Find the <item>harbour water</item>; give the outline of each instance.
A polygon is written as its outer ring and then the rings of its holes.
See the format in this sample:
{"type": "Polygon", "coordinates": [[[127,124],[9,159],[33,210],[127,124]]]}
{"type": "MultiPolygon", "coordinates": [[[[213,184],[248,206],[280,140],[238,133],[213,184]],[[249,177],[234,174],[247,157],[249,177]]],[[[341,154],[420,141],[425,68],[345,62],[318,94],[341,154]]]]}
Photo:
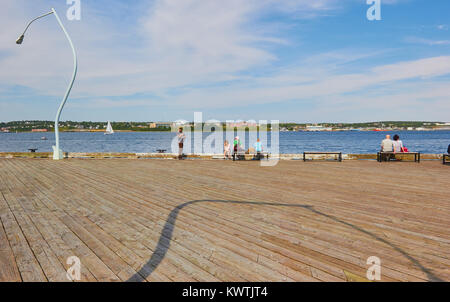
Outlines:
{"type": "MultiPolygon", "coordinates": [[[[376,153],[379,149],[380,141],[388,134],[398,134],[406,147],[411,151],[433,154],[440,154],[445,153],[450,142],[450,131],[402,131],[388,132],[345,131],[341,132],[279,132],[279,149],[282,154],[302,153],[304,151],[339,151],[344,153],[361,154],[376,153]]],[[[67,152],[120,152],[143,153],[152,153],[159,149],[171,150],[171,145],[175,134],[170,132],[117,132],[112,135],[105,135],[101,133],[77,132],[64,132],[59,135],[62,149],[67,152]]],[[[36,152],[51,152],[54,144],[54,133],[0,133],[0,152],[27,152],[31,147],[39,150],[36,152]],[[44,136],[48,140],[41,140],[44,136]]],[[[249,145],[248,132],[245,141],[246,149],[249,145]]],[[[206,138],[211,133],[204,133],[202,137],[206,138]]]]}

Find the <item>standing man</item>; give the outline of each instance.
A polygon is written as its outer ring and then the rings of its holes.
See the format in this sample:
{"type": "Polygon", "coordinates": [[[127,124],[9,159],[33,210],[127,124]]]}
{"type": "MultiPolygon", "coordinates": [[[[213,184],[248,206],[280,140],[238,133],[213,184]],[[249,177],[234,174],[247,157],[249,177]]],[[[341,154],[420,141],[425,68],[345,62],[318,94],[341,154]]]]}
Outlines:
{"type": "Polygon", "coordinates": [[[183,132],[183,128],[180,127],[177,135],[178,137],[179,152],[178,159],[181,160],[183,159],[183,150],[184,140],[186,137],[184,133],[183,132]]]}
{"type": "Polygon", "coordinates": [[[241,152],[242,146],[240,140],[238,136],[236,136],[233,143],[233,161],[237,160],[236,159],[236,155],[240,160],[239,155],[241,152]]]}

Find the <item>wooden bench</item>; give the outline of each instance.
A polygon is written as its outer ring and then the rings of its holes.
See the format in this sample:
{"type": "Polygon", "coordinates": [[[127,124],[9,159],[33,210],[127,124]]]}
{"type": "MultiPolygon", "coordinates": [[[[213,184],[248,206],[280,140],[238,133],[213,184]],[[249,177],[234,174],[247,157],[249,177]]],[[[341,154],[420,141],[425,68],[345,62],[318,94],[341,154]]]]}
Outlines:
{"type": "Polygon", "coordinates": [[[233,160],[233,161],[238,160],[245,160],[245,152],[243,151],[239,151],[237,152],[233,152],[232,156],[233,160]]]}
{"type": "MultiPolygon", "coordinates": [[[[305,163],[307,159],[306,156],[309,155],[338,155],[338,157],[336,159],[337,161],[342,162],[342,152],[303,152],[303,160],[305,163]]],[[[313,160],[312,158],[311,160],[313,160]]]]}
{"type": "Polygon", "coordinates": [[[31,153],[34,153],[39,149],[35,148],[32,148],[28,149],[31,153]]]}
{"type": "Polygon", "coordinates": [[[414,162],[420,163],[420,152],[403,152],[399,153],[389,152],[378,152],[377,155],[377,160],[378,162],[387,161],[396,160],[396,154],[407,155],[414,155],[414,162]]]}
{"type": "Polygon", "coordinates": [[[156,151],[159,153],[164,153],[168,150],[164,149],[157,149],[156,151]]]}
{"type": "Polygon", "coordinates": [[[234,152],[232,155],[233,161],[238,160],[246,160],[246,157],[252,157],[252,160],[258,160],[265,159],[269,159],[270,153],[266,152],[259,152],[259,154],[256,152],[247,153],[242,150],[243,151],[234,152]]]}
{"type": "Polygon", "coordinates": [[[253,159],[258,160],[265,159],[269,159],[269,154],[270,153],[262,151],[264,152],[259,152],[259,153],[257,152],[249,154],[253,156],[253,159]]]}
{"type": "Polygon", "coordinates": [[[443,154],[443,164],[446,165],[450,164],[450,154],[443,154]]]}

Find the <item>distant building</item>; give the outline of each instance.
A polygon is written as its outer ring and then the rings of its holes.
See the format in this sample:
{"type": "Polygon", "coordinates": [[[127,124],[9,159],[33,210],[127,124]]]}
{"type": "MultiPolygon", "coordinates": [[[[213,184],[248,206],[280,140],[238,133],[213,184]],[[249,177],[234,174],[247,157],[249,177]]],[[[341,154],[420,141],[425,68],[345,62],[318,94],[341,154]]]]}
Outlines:
{"type": "Polygon", "coordinates": [[[326,128],[320,125],[307,125],[305,130],[308,131],[316,132],[319,131],[332,131],[332,128],[326,128]]]}
{"type": "Polygon", "coordinates": [[[258,123],[254,122],[239,121],[235,121],[233,122],[229,122],[226,124],[227,128],[245,128],[250,127],[248,128],[253,128],[258,126],[258,123]]]}
{"type": "Polygon", "coordinates": [[[156,128],[171,128],[174,123],[170,122],[157,122],[156,125],[155,129],[156,128]]]}
{"type": "Polygon", "coordinates": [[[149,123],[149,128],[153,129],[158,128],[172,128],[172,126],[182,126],[188,123],[189,122],[183,121],[178,121],[174,122],[155,122],[149,123]]]}
{"type": "Polygon", "coordinates": [[[48,129],[32,129],[32,132],[48,132],[48,129]]]}

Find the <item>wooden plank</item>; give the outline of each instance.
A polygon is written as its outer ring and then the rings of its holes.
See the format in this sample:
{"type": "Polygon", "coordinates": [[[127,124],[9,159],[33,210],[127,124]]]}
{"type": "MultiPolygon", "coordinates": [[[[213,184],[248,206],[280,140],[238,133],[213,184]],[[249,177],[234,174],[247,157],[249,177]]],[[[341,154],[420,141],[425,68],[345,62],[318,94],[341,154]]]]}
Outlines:
{"type": "MultiPolygon", "coordinates": [[[[89,271],[95,274],[97,280],[102,281],[119,281],[119,278],[106,266],[104,262],[99,260],[96,254],[90,250],[93,249],[98,248],[93,241],[90,246],[83,242],[83,236],[80,236],[80,232],[83,232],[83,228],[78,228],[78,225],[71,220],[68,216],[63,213],[54,212],[59,219],[59,221],[54,220],[54,223],[61,224],[63,221],[65,226],[72,231],[64,233],[61,237],[69,246],[72,246],[74,251],[73,256],[76,256],[80,255],[81,264],[88,267],[89,271]],[[77,244],[80,240],[83,244],[77,244]]],[[[65,269],[59,275],[61,276],[62,280],[67,281],[65,269]]],[[[44,271],[51,271],[52,268],[46,267],[44,271]]],[[[57,228],[61,228],[61,226],[57,226],[57,228]]],[[[114,264],[118,264],[115,261],[114,264]]]]}
{"type": "MultiPolygon", "coordinates": [[[[168,281],[168,279],[167,278],[163,278],[156,276],[156,278],[153,274],[149,280],[150,281],[168,281]]],[[[52,207],[54,211],[59,211],[62,213],[59,215],[63,215],[63,217],[67,217],[66,213],[59,208],[59,207],[54,204],[53,205],[52,207]]],[[[74,200],[72,197],[72,199],[63,205],[65,206],[63,207],[68,208],[74,210],[74,209],[71,204],[74,204],[74,200]]],[[[55,195],[51,197],[54,197],[54,200],[65,200],[65,198],[59,194],[57,196],[55,195]]],[[[135,276],[134,280],[139,282],[140,278],[137,276],[135,276]]],[[[119,233],[118,229],[117,229],[112,233],[115,234],[119,233]]],[[[136,271],[138,268],[141,269],[141,265],[139,264],[137,268],[136,266],[136,271]]],[[[124,269],[129,271],[128,275],[131,272],[127,268],[124,269]]],[[[180,271],[177,271],[177,274],[180,275],[180,271]]],[[[67,219],[63,218],[61,219],[64,221],[67,219]]],[[[133,264],[135,264],[134,262],[137,260],[133,260],[133,264]]],[[[41,179],[45,178],[41,176],[40,179],[41,179]]],[[[149,257],[149,254],[146,254],[147,257],[149,257]]],[[[143,259],[141,263],[145,262],[144,261],[143,259]]],[[[122,277],[125,278],[125,275],[122,277]]],[[[136,257],[136,255],[133,256],[136,257]]],[[[77,216],[80,217],[82,216],[77,216]]]]}
{"type": "Polygon", "coordinates": [[[36,281],[34,282],[48,281],[33,253],[17,221],[15,217],[9,208],[7,201],[8,197],[3,194],[4,198],[0,198],[0,218],[3,224],[4,230],[9,241],[9,244],[13,252],[16,263],[23,281],[36,281]]]}
{"type": "MultiPolygon", "coordinates": [[[[4,229],[3,224],[0,219],[0,278],[0,282],[15,282],[22,281],[14,256],[13,252],[10,245],[4,229]]],[[[0,198],[4,198],[3,197],[0,193],[0,198]]]]}
{"type": "Polygon", "coordinates": [[[10,234],[16,221],[37,265],[50,280],[54,279],[50,266],[52,261],[62,262],[68,253],[80,254],[86,264],[84,280],[124,280],[133,276],[139,281],[143,275],[149,281],[292,281],[364,281],[367,257],[374,255],[382,258],[382,281],[450,280],[448,264],[450,260],[450,207],[445,182],[446,168],[438,163],[424,162],[419,165],[403,163],[393,170],[373,162],[315,163],[281,162],[276,167],[264,168],[253,162],[124,160],[68,160],[60,162],[32,159],[5,159],[0,161],[0,192],[7,195],[1,220],[20,274],[25,261],[21,258],[16,259],[16,248],[10,234]],[[180,207],[176,219],[168,220],[169,214],[180,205],[193,200],[205,200],[180,207]],[[394,178],[399,173],[410,176],[386,183],[385,178],[394,178]],[[206,200],[240,201],[253,203],[206,202],[206,200]],[[148,267],[151,256],[156,267],[148,267]],[[293,207],[289,205],[302,205],[306,207],[293,207]]]}
{"type": "MultiPolygon", "coordinates": [[[[279,280],[287,280],[287,279],[285,276],[284,278],[282,277],[281,276],[279,280]]],[[[275,277],[276,275],[277,274],[271,276],[271,277],[275,277]]],[[[197,242],[199,240],[198,236],[197,238],[197,242]]],[[[230,256],[230,253],[226,254],[229,256],[230,256]]],[[[214,260],[218,261],[220,260],[216,259],[214,260]]],[[[255,277],[256,276],[252,277],[255,278],[255,277]]],[[[116,211],[119,212],[121,211],[116,211]]],[[[190,241],[189,239],[188,241],[190,241]]],[[[272,266],[274,266],[273,264],[272,266]]],[[[284,270],[286,270],[285,268],[284,270]]],[[[271,273],[273,274],[273,272],[271,273]]],[[[258,277],[259,279],[259,276],[258,277]]],[[[304,280],[304,277],[303,278],[304,280]]]]}

